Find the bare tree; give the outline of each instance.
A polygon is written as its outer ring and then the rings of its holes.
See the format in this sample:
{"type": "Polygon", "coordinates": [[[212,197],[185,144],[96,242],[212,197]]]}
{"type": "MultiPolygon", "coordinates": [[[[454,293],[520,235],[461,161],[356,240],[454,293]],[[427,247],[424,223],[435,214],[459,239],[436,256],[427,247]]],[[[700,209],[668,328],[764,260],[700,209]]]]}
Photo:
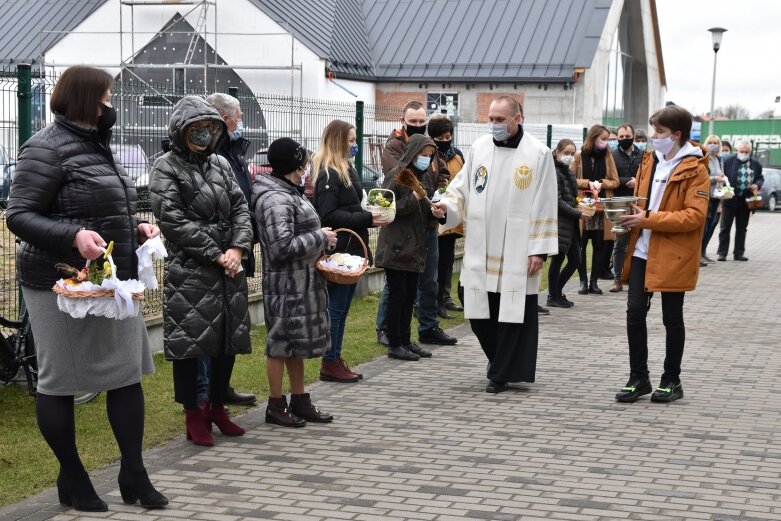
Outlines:
{"type": "Polygon", "coordinates": [[[729,119],[750,119],[750,111],[745,107],[741,105],[737,104],[733,104],[725,106],[716,108],[714,111],[715,116],[721,116],[726,117],[729,119]]]}

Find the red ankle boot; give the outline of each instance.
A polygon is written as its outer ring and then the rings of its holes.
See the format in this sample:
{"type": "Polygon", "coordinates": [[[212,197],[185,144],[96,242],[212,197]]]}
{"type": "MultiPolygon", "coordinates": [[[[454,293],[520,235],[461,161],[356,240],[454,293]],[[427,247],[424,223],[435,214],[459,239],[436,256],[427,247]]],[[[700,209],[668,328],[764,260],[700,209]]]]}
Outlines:
{"type": "Polygon", "coordinates": [[[322,360],[320,372],[320,380],[326,381],[346,383],[357,382],[360,378],[351,372],[349,370],[340,359],[330,361],[322,360]]]}
{"type": "Polygon", "coordinates": [[[213,446],[214,442],[213,438],[209,431],[207,410],[201,408],[191,410],[185,410],[185,422],[187,439],[192,441],[195,445],[209,446],[213,446]]]}
{"type": "Polygon", "coordinates": [[[340,358],[339,360],[338,360],[345,370],[358,378],[358,380],[362,380],[363,378],[363,374],[355,371],[350,368],[344,360],[340,358]]]}
{"type": "Polygon", "coordinates": [[[245,429],[232,422],[229,418],[226,412],[223,404],[211,404],[210,415],[211,422],[215,424],[223,435],[228,436],[240,436],[245,433],[245,429]]]}

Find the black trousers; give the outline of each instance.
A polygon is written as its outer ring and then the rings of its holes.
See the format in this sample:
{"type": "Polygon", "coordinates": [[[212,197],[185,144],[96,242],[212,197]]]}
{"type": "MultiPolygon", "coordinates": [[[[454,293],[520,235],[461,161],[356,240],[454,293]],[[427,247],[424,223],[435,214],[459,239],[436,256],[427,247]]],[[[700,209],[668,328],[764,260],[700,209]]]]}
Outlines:
{"type": "Polygon", "coordinates": [[[735,201],[736,206],[727,203],[723,205],[722,209],[721,226],[719,237],[719,244],[717,252],[719,256],[727,256],[729,250],[730,234],[733,222],[735,222],[735,242],[733,252],[733,256],[742,256],[745,252],[745,240],[751,211],[746,205],[744,201],[742,199],[735,201]]]}
{"type": "MultiPolygon", "coordinates": [[[[629,346],[630,374],[632,378],[645,379],[649,378],[648,361],[648,339],[646,319],[653,294],[645,291],[646,260],[634,256],[631,261],[629,280],[627,312],[627,333],[629,346]]],[[[661,380],[666,383],[678,383],[680,379],[681,365],[685,340],[685,329],[683,315],[684,292],[661,292],[662,315],[666,333],[666,354],[664,364],[664,371],[661,380]]]]}
{"type": "Polygon", "coordinates": [[[460,235],[456,234],[448,234],[438,237],[439,248],[438,271],[438,288],[437,303],[441,308],[445,303],[453,301],[450,294],[454,260],[455,256],[455,244],[460,235]]]}
{"type": "Polygon", "coordinates": [[[718,209],[721,199],[711,198],[709,202],[702,244],[702,255],[706,255],[707,247],[719,221],[719,214],[718,209]]]}
{"type": "Polygon", "coordinates": [[[538,313],[537,309],[538,295],[526,295],[525,304],[524,323],[508,323],[498,321],[501,294],[488,292],[490,319],[470,319],[470,324],[489,362],[487,377],[492,381],[500,383],[515,382],[535,382],[538,337],[538,313]]]}
{"type": "MultiPolygon", "coordinates": [[[[198,408],[197,400],[198,358],[173,360],[174,397],[176,402],[183,404],[185,409],[193,410],[198,408]]],[[[214,404],[225,404],[225,396],[232,372],[235,360],[235,355],[222,354],[211,358],[209,381],[209,401],[214,404]]]]}
{"type": "Polygon", "coordinates": [[[391,347],[405,346],[411,343],[410,331],[413,309],[417,293],[418,273],[391,269],[386,268],[387,300],[386,323],[386,333],[391,347]]]}
{"type": "Polygon", "coordinates": [[[581,252],[581,261],[578,267],[579,276],[581,282],[586,282],[587,280],[596,281],[598,280],[603,264],[604,240],[604,230],[584,230],[582,235],[581,252]],[[587,274],[586,265],[587,261],[586,256],[587,246],[590,239],[592,242],[592,261],[591,266],[590,279],[587,279],[587,274]]]}
{"type": "Polygon", "coordinates": [[[581,255],[580,234],[577,223],[574,226],[573,235],[567,252],[561,252],[551,258],[548,271],[549,293],[550,297],[561,297],[563,288],[580,264],[581,255]],[[562,270],[562,265],[566,258],[567,263],[562,270]]]}

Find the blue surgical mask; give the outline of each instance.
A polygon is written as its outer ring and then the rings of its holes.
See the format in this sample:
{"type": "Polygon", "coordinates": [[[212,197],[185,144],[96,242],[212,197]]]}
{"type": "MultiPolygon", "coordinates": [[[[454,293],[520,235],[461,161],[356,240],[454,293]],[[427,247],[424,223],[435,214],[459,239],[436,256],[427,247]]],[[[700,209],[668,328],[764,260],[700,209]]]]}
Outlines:
{"type": "Polygon", "coordinates": [[[645,151],[647,147],[647,143],[645,142],[636,142],[635,141],[634,146],[641,151],[645,151]]]}
{"type": "Polygon", "coordinates": [[[431,158],[427,156],[419,155],[415,160],[413,164],[415,168],[421,171],[426,171],[431,163],[431,158]]]}
{"type": "Polygon", "coordinates": [[[706,145],[706,147],[710,155],[717,156],[720,149],[720,145],[716,144],[710,144],[706,145]]]}
{"type": "Polygon", "coordinates": [[[618,140],[613,139],[609,139],[611,140],[608,140],[608,146],[611,151],[616,150],[617,150],[618,146],[618,140]]]}
{"type": "Polygon", "coordinates": [[[349,155],[351,158],[356,156],[358,152],[358,147],[357,143],[355,143],[350,145],[349,154],[349,155]]]}
{"type": "Polygon", "coordinates": [[[229,132],[229,137],[231,141],[236,140],[242,137],[243,132],[244,128],[243,123],[242,121],[238,121],[236,130],[232,132],[229,132]]]}
{"type": "Polygon", "coordinates": [[[512,134],[508,131],[507,127],[507,123],[504,124],[500,123],[488,123],[488,130],[493,136],[496,141],[505,141],[509,139],[512,134]]]}

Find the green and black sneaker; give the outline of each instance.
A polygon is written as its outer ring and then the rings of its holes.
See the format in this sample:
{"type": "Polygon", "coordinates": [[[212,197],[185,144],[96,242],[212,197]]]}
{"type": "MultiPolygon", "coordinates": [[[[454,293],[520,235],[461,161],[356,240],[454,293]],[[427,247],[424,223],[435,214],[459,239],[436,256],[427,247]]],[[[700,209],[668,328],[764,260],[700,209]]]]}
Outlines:
{"type": "Polygon", "coordinates": [[[633,403],[641,396],[649,394],[652,392],[651,384],[649,379],[641,380],[634,378],[630,378],[625,387],[622,388],[615,396],[616,401],[624,403],[633,403]]]}
{"type": "Polygon", "coordinates": [[[654,391],[651,397],[652,402],[668,403],[683,398],[684,395],[681,383],[661,382],[660,386],[654,391]]]}

